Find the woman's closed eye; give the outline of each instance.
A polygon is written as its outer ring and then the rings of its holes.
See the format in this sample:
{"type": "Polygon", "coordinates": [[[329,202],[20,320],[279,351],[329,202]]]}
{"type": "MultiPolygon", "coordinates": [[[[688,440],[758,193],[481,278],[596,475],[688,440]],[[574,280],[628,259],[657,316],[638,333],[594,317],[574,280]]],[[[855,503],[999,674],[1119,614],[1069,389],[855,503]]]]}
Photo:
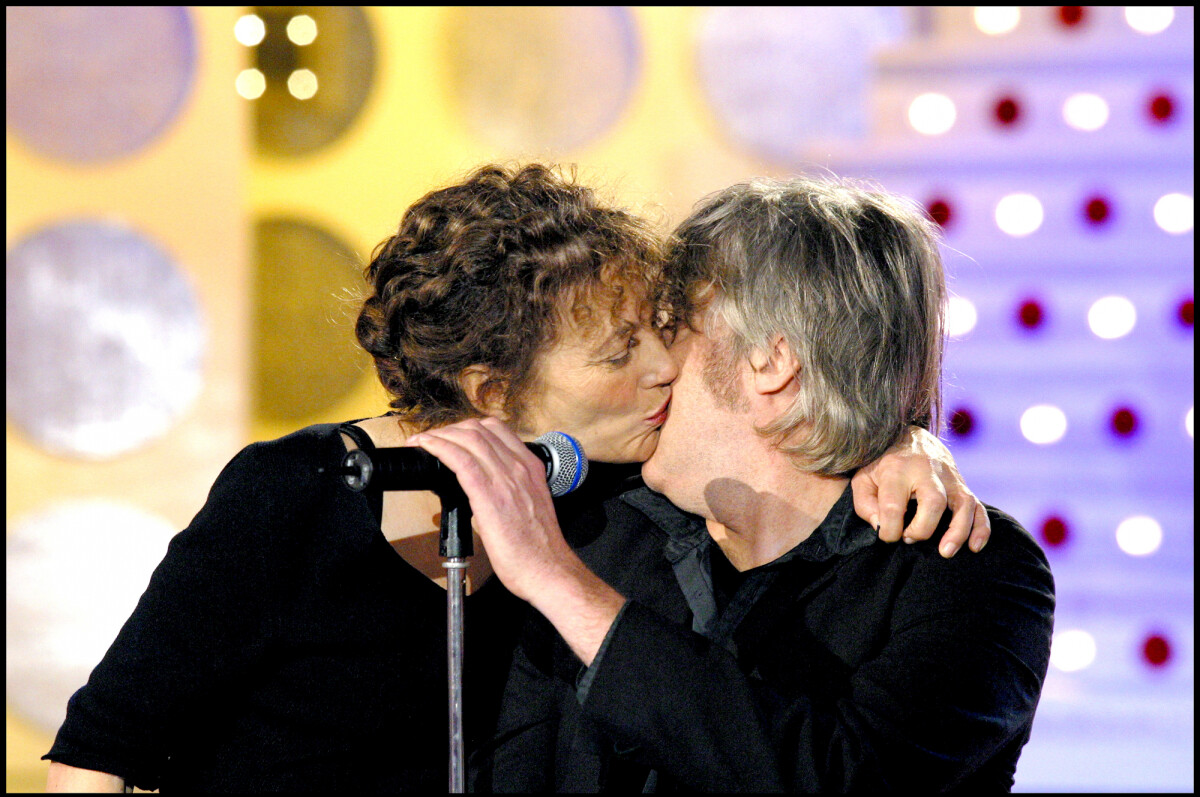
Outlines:
{"type": "Polygon", "coordinates": [[[626,342],[626,346],[622,353],[614,357],[604,361],[607,365],[618,368],[627,364],[630,360],[632,356],[632,350],[641,343],[637,335],[632,335],[626,342]]]}

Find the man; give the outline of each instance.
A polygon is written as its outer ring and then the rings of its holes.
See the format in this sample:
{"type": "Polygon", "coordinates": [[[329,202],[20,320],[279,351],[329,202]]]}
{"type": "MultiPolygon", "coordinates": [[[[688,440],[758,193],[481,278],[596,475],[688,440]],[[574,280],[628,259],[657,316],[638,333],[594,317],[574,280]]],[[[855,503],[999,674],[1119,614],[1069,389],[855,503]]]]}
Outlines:
{"type": "Polygon", "coordinates": [[[673,346],[681,369],[656,452],[642,469],[645,485],[605,504],[602,533],[572,530],[575,553],[563,539],[538,479],[540,464],[497,422],[486,420],[440,431],[419,442],[458,472],[497,575],[549,621],[533,629],[517,654],[492,755],[482,758],[478,788],[505,791],[709,791],[1010,790],[1020,749],[1026,743],[1048,664],[1054,597],[1050,568],[1036,543],[1011,517],[989,507],[992,532],[985,552],[946,560],[937,554],[937,540],[889,547],[853,512],[849,476],[885,451],[909,423],[931,428],[939,408],[944,281],[933,228],[920,211],[898,198],[832,181],[762,181],[730,187],[705,201],[678,230],[671,259],[679,306],[693,319],[673,346]]]}

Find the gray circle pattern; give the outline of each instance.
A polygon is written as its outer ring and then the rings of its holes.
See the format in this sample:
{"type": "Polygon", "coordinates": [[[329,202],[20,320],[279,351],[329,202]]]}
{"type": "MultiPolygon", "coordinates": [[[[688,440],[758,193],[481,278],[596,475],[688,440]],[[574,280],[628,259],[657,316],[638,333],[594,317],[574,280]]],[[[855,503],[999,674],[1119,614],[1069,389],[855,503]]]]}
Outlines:
{"type": "Polygon", "coordinates": [[[722,126],[733,140],[760,156],[781,164],[795,164],[810,143],[820,139],[859,139],[867,134],[871,59],[878,46],[901,38],[905,28],[904,12],[898,7],[722,7],[707,11],[698,31],[697,53],[700,84],[722,126]]]}
{"type": "Polygon", "coordinates": [[[36,152],[55,159],[81,163],[104,161],[134,153],[163,131],[179,113],[192,85],[196,64],[196,37],[187,9],[180,7],[7,7],[6,12],[6,123],[13,134],[36,152]]]}
{"type": "Polygon", "coordinates": [[[158,246],[132,231],[112,223],[86,220],[64,223],[38,231],[18,242],[6,256],[6,410],[9,420],[37,444],[52,453],[89,459],[113,458],[165,433],[198,396],[201,386],[205,333],[196,296],[174,262],[158,246]]]}

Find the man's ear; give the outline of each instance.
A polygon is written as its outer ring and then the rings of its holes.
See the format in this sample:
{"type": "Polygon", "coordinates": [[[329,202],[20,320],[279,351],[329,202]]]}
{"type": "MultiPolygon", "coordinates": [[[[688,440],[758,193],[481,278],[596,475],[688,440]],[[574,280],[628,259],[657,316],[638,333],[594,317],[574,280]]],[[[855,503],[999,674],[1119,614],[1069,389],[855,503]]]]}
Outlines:
{"type": "Polygon", "coordinates": [[[798,376],[801,369],[800,362],[782,335],[776,335],[767,349],[754,349],[748,358],[752,369],[753,389],[761,395],[775,394],[792,387],[798,387],[798,376]]]}
{"type": "Polygon", "coordinates": [[[504,381],[495,379],[495,372],[486,365],[471,365],[461,371],[458,378],[460,386],[475,409],[483,414],[506,419],[502,398],[504,390],[504,381]]]}

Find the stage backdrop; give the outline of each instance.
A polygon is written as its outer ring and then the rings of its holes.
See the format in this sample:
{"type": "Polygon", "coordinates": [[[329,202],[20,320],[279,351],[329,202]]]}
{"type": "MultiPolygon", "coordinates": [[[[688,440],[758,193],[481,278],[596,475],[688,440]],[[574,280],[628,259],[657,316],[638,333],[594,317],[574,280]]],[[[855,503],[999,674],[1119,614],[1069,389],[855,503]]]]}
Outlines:
{"type": "Polygon", "coordinates": [[[1033,736],[1017,769],[1017,790],[1189,790],[1193,789],[1193,11],[1189,8],[473,8],[7,9],[6,14],[6,647],[7,790],[42,789],[48,749],[71,692],[82,684],[136,600],[170,537],[198,511],[217,472],[244,445],[313,424],[383,413],[387,399],[351,335],[363,264],[411,202],[484,162],[551,161],[578,165],[581,177],[612,199],[669,229],[703,194],[755,176],[837,172],[910,195],[943,226],[952,293],[947,371],[948,442],[979,496],[1015,515],[1047,548],[1060,591],[1053,659],[1033,736]]]}

